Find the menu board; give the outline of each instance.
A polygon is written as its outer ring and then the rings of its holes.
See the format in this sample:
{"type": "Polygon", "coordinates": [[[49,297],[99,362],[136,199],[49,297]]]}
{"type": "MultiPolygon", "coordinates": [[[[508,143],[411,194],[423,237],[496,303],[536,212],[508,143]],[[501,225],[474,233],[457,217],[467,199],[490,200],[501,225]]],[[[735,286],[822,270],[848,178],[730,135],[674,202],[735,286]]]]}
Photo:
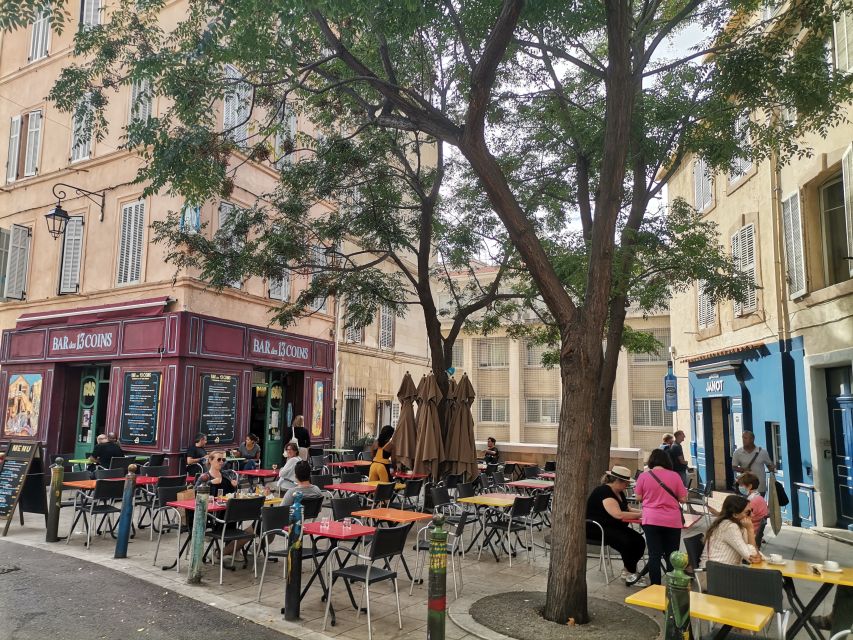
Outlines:
{"type": "MultiPolygon", "coordinates": [[[[17,506],[27,479],[27,474],[34,459],[41,459],[41,444],[37,442],[18,442],[12,441],[0,468],[0,521],[5,520],[3,535],[7,534],[16,506],[17,506]]],[[[39,473],[39,480],[42,495],[44,495],[44,488],[41,480],[43,476],[39,473]]]]}
{"type": "Polygon", "coordinates": [[[238,376],[227,374],[202,374],[200,431],[206,434],[209,444],[234,443],[237,406],[238,376]]]}
{"type": "Polygon", "coordinates": [[[146,445],[154,445],[156,441],[159,412],[161,372],[126,372],[124,378],[122,411],[119,440],[123,444],[146,445]]]}

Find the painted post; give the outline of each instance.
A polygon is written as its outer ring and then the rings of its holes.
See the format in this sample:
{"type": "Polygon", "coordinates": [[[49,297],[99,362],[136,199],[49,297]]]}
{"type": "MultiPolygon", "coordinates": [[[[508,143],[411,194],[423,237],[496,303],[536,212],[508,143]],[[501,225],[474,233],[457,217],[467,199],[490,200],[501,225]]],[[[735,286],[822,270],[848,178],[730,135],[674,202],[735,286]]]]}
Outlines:
{"type": "Polygon", "coordinates": [[[134,497],[136,489],[136,477],[137,465],[131,464],[126,475],[121,510],[119,517],[118,528],[114,558],[126,558],[128,545],[132,527],[132,521],[134,505],[134,497]]]}
{"type": "Polygon", "coordinates": [[[286,621],[297,621],[300,617],[300,603],[302,566],[303,508],[302,504],[303,494],[300,490],[294,493],[294,501],[290,511],[290,525],[288,537],[288,549],[285,591],[285,605],[282,611],[286,621]]]}
{"type": "Polygon", "coordinates": [[[54,464],[51,468],[51,479],[46,530],[45,542],[57,542],[61,539],[58,535],[58,530],[61,508],[62,490],[64,474],[64,459],[60,457],[55,460],[54,464]]]}
{"type": "Polygon", "coordinates": [[[195,499],[196,503],[193,518],[191,554],[190,565],[187,582],[190,584],[201,584],[201,570],[205,539],[205,533],[208,505],[208,500],[210,493],[209,485],[203,484],[196,489],[195,499]]]}
{"type": "Polygon", "coordinates": [[[447,561],[447,540],[448,534],[444,529],[445,517],[437,513],[432,520],[433,527],[430,533],[428,600],[428,619],[427,636],[428,640],[444,640],[445,636],[446,614],[446,583],[447,561]]]}
{"type": "Polygon", "coordinates": [[[684,572],[688,562],[688,556],[685,552],[675,551],[670,556],[670,560],[674,568],[672,572],[666,573],[666,611],[664,640],[692,640],[693,636],[690,615],[690,586],[692,578],[684,572]]]}

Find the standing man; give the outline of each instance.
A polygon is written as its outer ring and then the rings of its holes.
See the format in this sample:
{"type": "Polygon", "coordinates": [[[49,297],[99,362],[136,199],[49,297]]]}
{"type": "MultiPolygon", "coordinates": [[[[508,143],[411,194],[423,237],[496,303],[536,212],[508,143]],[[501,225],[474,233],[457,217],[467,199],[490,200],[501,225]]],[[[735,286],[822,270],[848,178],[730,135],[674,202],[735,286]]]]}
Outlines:
{"type": "Polygon", "coordinates": [[[743,431],[743,446],[735,450],[732,456],[732,469],[737,474],[747,472],[754,474],[758,479],[758,492],[763,498],[766,493],[766,477],[765,466],[770,472],[775,472],[775,466],[767,451],[760,447],[756,447],[754,435],[752,431],[743,431]]]}
{"type": "Polygon", "coordinates": [[[681,443],[685,440],[685,434],[683,430],[678,430],[673,435],[673,441],[668,450],[673,466],[673,471],[677,472],[686,488],[688,484],[687,472],[688,465],[684,456],[683,448],[681,443]]]}

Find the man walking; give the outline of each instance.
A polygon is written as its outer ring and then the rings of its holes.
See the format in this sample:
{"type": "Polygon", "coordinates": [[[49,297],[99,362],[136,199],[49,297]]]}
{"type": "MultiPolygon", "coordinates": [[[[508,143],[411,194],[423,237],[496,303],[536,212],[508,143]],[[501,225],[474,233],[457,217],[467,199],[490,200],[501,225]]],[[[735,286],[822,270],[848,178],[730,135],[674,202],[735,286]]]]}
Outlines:
{"type": "Polygon", "coordinates": [[[760,447],[756,447],[754,434],[750,431],[743,431],[743,446],[735,450],[732,456],[732,470],[737,474],[749,471],[757,476],[759,482],[758,489],[759,494],[764,498],[767,488],[767,483],[765,467],[771,472],[775,472],[775,466],[767,451],[760,447]]]}
{"type": "Polygon", "coordinates": [[[668,450],[669,455],[672,461],[673,469],[679,476],[686,488],[688,484],[687,472],[688,465],[684,456],[683,448],[681,443],[685,440],[685,434],[683,430],[678,430],[673,435],[673,441],[668,450]]]}

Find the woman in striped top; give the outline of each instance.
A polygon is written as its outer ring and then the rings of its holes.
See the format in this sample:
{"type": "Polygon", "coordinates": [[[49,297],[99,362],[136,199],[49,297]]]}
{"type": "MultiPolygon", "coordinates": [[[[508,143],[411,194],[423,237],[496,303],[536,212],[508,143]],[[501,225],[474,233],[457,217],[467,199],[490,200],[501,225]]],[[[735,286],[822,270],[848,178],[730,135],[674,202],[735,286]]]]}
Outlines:
{"type": "Polygon", "coordinates": [[[725,499],[720,514],[708,530],[706,534],[704,550],[701,563],[703,567],[707,561],[713,561],[728,564],[738,565],[744,562],[757,563],[763,561],[756,549],[754,532],[751,520],[751,508],[749,500],[742,496],[730,495],[725,499]]]}

